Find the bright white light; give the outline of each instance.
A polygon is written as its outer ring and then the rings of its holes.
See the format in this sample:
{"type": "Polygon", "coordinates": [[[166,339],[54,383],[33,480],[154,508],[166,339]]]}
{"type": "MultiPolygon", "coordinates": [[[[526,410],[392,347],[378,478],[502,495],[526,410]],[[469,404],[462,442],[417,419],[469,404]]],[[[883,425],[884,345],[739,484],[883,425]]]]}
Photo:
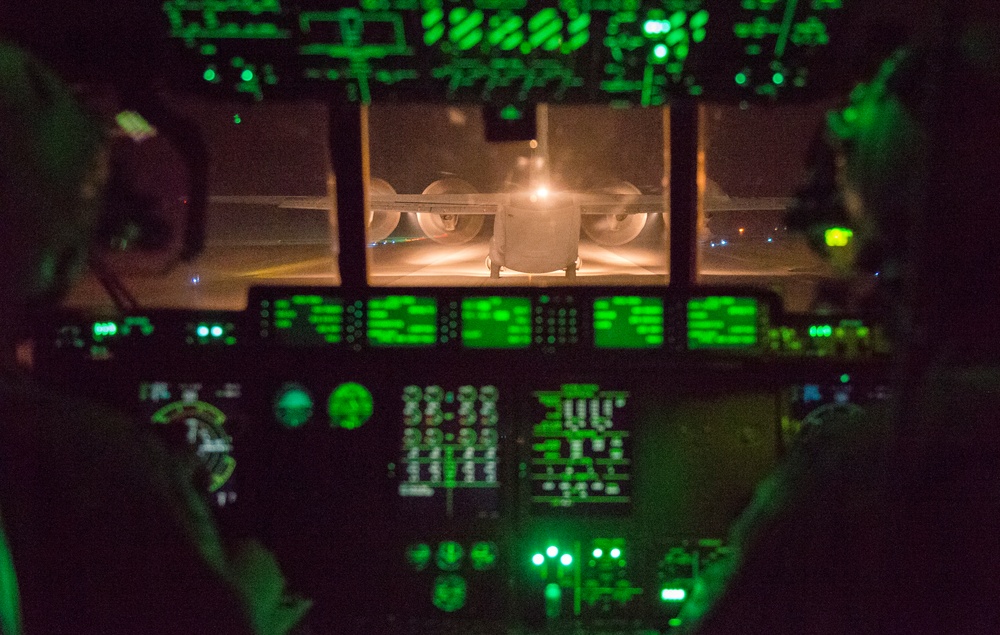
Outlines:
{"type": "Polygon", "coordinates": [[[536,189],[536,196],[543,199],[547,198],[549,194],[549,189],[543,186],[536,189]]]}

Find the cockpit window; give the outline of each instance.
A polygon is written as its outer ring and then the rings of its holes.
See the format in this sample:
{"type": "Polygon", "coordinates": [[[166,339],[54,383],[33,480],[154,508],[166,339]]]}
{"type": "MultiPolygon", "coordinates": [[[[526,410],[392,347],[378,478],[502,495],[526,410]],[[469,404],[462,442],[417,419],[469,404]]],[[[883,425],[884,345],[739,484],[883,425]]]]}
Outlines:
{"type": "Polygon", "coordinates": [[[455,106],[373,105],[369,115],[372,183],[370,197],[373,216],[369,226],[370,282],[375,285],[489,286],[494,285],[665,284],[667,279],[664,127],[662,109],[553,106],[536,108],[536,138],[519,141],[488,142],[481,109],[455,106]]]}
{"type": "MultiPolygon", "coordinates": [[[[243,309],[249,286],[274,284],[335,286],[341,284],[337,260],[336,215],[332,204],[335,187],[330,161],[326,106],[315,102],[240,104],[167,95],[164,103],[198,130],[208,152],[208,203],[205,213],[204,249],[191,262],[166,259],[158,246],[133,245],[122,254],[112,249],[123,245],[98,245],[107,269],[141,308],[243,309]]],[[[170,232],[179,230],[192,187],[183,157],[164,134],[115,141],[115,156],[133,195],[144,201],[170,232]]],[[[68,306],[110,310],[115,304],[93,272],[82,279],[67,299],[68,306]]]]}
{"type": "Polygon", "coordinates": [[[810,246],[804,235],[789,230],[786,223],[787,210],[804,179],[809,146],[831,103],[761,107],[704,105],[702,109],[702,149],[705,157],[703,209],[704,213],[699,232],[699,282],[706,284],[745,284],[777,292],[784,300],[786,309],[795,312],[810,312],[822,309],[822,290],[835,274],[833,267],[810,246]]]}
{"type": "MultiPolygon", "coordinates": [[[[370,175],[367,225],[368,281],[374,286],[669,285],[669,146],[665,133],[666,109],[552,105],[537,107],[534,139],[488,142],[482,108],[473,106],[380,103],[368,107],[370,175]]],[[[246,104],[167,95],[164,102],[196,126],[210,155],[204,250],[191,262],[166,261],[140,248],[124,256],[108,253],[104,261],[140,307],[239,309],[245,306],[248,288],[256,285],[339,286],[336,180],[331,167],[327,108],[320,102],[246,104]]],[[[813,252],[804,239],[786,229],[784,213],[803,178],[808,144],[830,104],[751,107],[703,105],[701,111],[703,217],[697,230],[700,284],[748,284],[779,292],[790,310],[806,312],[818,308],[821,285],[833,276],[833,268],[813,252]]],[[[152,199],[168,225],[184,215],[189,177],[182,157],[163,134],[118,141],[140,195],[152,199]]],[[[81,281],[68,300],[71,307],[110,308],[114,302],[93,274],[81,281]]]]}

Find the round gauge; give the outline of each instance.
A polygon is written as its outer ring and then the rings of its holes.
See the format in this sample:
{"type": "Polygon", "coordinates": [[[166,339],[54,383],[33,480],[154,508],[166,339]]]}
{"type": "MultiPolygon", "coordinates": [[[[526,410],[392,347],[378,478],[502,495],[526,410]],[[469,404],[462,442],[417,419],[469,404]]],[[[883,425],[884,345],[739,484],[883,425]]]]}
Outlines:
{"type": "Polygon", "coordinates": [[[308,391],[298,384],[291,383],[283,385],[274,401],[274,413],[277,421],[287,428],[297,428],[302,426],[312,417],[314,404],[312,397],[308,391]]]}
{"type": "Polygon", "coordinates": [[[192,448],[206,470],[210,478],[209,491],[215,492],[229,480],[235,468],[236,462],[232,455],[232,440],[224,428],[226,417],[224,413],[213,405],[199,401],[192,402],[175,402],[162,407],[153,414],[151,419],[154,424],[167,426],[168,434],[174,438],[183,437],[188,446],[192,448]]]}
{"type": "Polygon", "coordinates": [[[454,571],[460,568],[462,560],[464,556],[464,550],[460,543],[451,540],[441,542],[438,546],[436,561],[438,568],[444,571],[454,571]]]}
{"type": "Polygon", "coordinates": [[[483,571],[492,569],[496,562],[498,555],[498,550],[495,543],[486,541],[481,541],[476,543],[471,547],[469,557],[474,569],[478,571],[483,571]]]}
{"type": "Polygon", "coordinates": [[[328,409],[331,427],[349,429],[359,428],[369,420],[373,413],[373,397],[369,390],[362,385],[354,382],[348,382],[339,385],[334,389],[329,398],[328,409]]]}
{"type": "Polygon", "coordinates": [[[456,611],[464,607],[467,599],[467,584],[464,578],[455,574],[445,574],[437,577],[434,582],[432,602],[436,608],[448,613],[456,611]]]}
{"type": "Polygon", "coordinates": [[[425,543],[417,543],[407,546],[406,559],[414,570],[419,571],[426,569],[430,562],[431,556],[431,547],[425,543]]]}

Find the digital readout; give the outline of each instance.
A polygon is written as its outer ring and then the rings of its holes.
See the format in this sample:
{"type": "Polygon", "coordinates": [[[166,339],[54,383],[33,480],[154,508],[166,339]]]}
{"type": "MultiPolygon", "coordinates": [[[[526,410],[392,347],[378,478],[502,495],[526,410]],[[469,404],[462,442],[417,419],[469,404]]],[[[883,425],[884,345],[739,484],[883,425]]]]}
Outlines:
{"type": "Polygon", "coordinates": [[[498,456],[499,391],[492,385],[463,385],[451,390],[435,385],[426,386],[410,385],[403,388],[402,401],[401,477],[398,492],[401,497],[426,501],[426,506],[435,508],[448,517],[486,516],[497,513],[499,485],[497,472],[498,456]]]}
{"type": "Polygon", "coordinates": [[[429,346],[437,343],[437,318],[438,314],[437,299],[430,297],[418,297],[410,295],[394,295],[369,299],[367,307],[367,336],[369,344],[376,346],[429,346]]]}
{"type": "Polygon", "coordinates": [[[758,306],[756,298],[741,298],[730,296],[709,296],[709,297],[689,299],[687,305],[687,338],[689,350],[704,349],[734,349],[755,347],[758,342],[758,306]]]}
{"type": "Polygon", "coordinates": [[[463,347],[471,348],[525,348],[530,346],[532,333],[531,316],[531,303],[529,298],[492,296],[464,298],[461,304],[462,326],[461,334],[463,347]]]}
{"type": "Polygon", "coordinates": [[[261,308],[261,320],[273,326],[273,333],[282,343],[298,346],[336,344],[342,342],[344,327],[344,307],[342,299],[315,294],[297,294],[289,297],[276,299],[261,308]]]}
{"type": "Polygon", "coordinates": [[[662,346],[664,339],[664,311],[662,298],[631,296],[615,296],[595,299],[594,304],[594,347],[599,348],[657,348],[662,346]]]}
{"type": "Polygon", "coordinates": [[[536,509],[584,507],[591,509],[623,509],[630,501],[631,462],[628,417],[629,392],[603,389],[593,384],[566,384],[559,390],[534,392],[540,407],[540,419],[534,424],[531,457],[531,501],[536,509]]]}

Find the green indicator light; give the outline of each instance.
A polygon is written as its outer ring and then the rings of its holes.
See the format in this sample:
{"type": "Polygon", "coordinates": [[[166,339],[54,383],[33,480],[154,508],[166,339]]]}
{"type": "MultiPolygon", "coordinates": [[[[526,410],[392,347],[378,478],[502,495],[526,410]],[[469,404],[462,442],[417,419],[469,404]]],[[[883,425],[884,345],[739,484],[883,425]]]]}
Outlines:
{"type": "Polygon", "coordinates": [[[240,124],[242,121],[241,116],[238,113],[234,114],[233,119],[234,124],[240,124]]]}
{"type": "Polygon", "coordinates": [[[112,322],[98,322],[93,324],[93,334],[95,338],[117,335],[118,328],[116,323],[112,322]]]}
{"type": "Polygon", "coordinates": [[[371,393],[362,385],[351,381],[337,386],[331,393],[328,404],[328,412],[331,427],[351,430],[358,428],[366,423],[373,413],[373,399],[371,393]]]}
{"type": "Polygon", "coordinates": [[[687,19],[687,14],[683,11],[678,11],[671,15],[669,22],[673,28],[679,28],[684,25],[687,19]]]}
{"type": "Polygon", "coordinates": [[[509,105],[501,110],[500,115],[502,119],[511,121],[522,119],[524,114],[522,110],[513,105],[509,105]]]}
{"type": "Polygon", "coordinates": [[[621,551],[620,549],[616,547],[611,549],[609,555],[614,559],[618,559],[621,555],[621,551]]]}
{"type": "Polygon", "coordinates": [[[742,73],[737,73],[735,77],[735,81],[738,85],[742,86],[746,85],[749,80],[747,74],[740,72],[742,73]]]}
{"type": "Polygon", "coordinates": [[[533,564],[537,566],[541,566],[545,561],[545,557],[542,553],[537,553],[532,556],[531,560],[533,564]]]}
{"type": "Polygon", "coordinates": [[[200,337],[208,337],[210,333],[210,328],[206,325],[199,325],[196,330],[197,335],[200,337]]]}
{"type": "Polygon", "coordinates": [[[668,49],[666,45],[662,44],[659,44],[654,47],[653,52],[655,57],[659,59],[663,59],[667,57],[668,53],[668,49]]]}
{"type": "Polygon", "coordinates": [[[464,550],[458,542],[452,541],[445,541],[440,543],[437,552],[436,563],[439,568],[444,571],[453,571],[459,568],[464,554],[464,550]]]}
{"type": "Polygon", "coordinates": [[[497,559],[497,550],[496,545],[490,542],[481,541],[474,544],[470,550],[469,557],[471,563],[474,569],[478,571],[483,571],[492,569],[497,559]]]}
{"type": "Polygon", "coordinates": [[[833,333],[833,329],[831,325],[812,325],[809,329],[809,333],[810,337],[831,337],[833,333]]]}
{"type": "Polygon", "coordinates": [[[600,548],[595,548],[592,553],[594,558],[601,558],[603,555],[603,550],[600,548]]]}
{"type": "Polygon", "coordinates": [[[215,70],[211,68],[209,68],[204,71],[203,76],[204,80],[210,82],[214,82],[217,78],[217,74],[215,70]]]}
{"type": "Polygon", "coordinates": [[[681,618],[673,618],[668,621],[668,625],[675,628],[681,626],[683,622],[681,618]]]}
{"type": "Polygon", "coordinates": [[[431,556],[431,547],[425,543],[418,543],[408,546],[406,556],[407,560],[416,571],[422,571],[426,569],[429,564],[431,556]]]}
{"type": "Polygon", "coordinates": [[[772,80],[775,85],[779,85],[783,84],[785,80],[785,75],[779,72],[777,72],[772,76],[772,80]]]}
{"type": "Polygon", "coordinates": [[[214,337],[220,337],[224,334],[224,328],[218,325],[213,325],[210,330],[210,334],[214,337]]]}
{"type": "Polygon", "coordinates": [[[434,585],[432,602],[434,606],[444,612],[449,613],[456,611],[464,607],[467,599],[467,584],[463,577],[453,574],[438,576],[435,580],[434,585]]]}
{"type": "Polygon", "coordinates": [[[555,558],[559,554],[559,550],[557,546],[551,545],[546,549],[546,555],[551,558],[555,558]]]}
{"type": "Polygon", "coordinates": [[[846,247],[853,236],[853,232],[851,229],[838,227],[826,229],[824,236],[826,245],[830,247],[846,247]]]}
{"type": "Polygon", "coordinates": [[[667,33],[673,28],[670,22],[665,20],[648,20],[644,23],[643,28],[644,32],[649,35],[653,35],[667,33]]]}
{"type": "Polygon", "coordinates": [[[564,566],[568,566],[572,564],[573,558],[571,554],[567,553],[560,556],[560,563],[564,566]]]}
{"type": "Polygon", "coordinates": [[[245,69],[240,73],[241,80],[245,82],[249,82],[253,80],[254,76],[254,72],[249,69],[245,69]]]}
{"type": "Polygon", "coordinates": [[[682,588],[663,588],[660,595],[662,601],[669,602],[682,602],[686,597],[686,590],[682,588]]]}
{"type": "Polygon", "coordinates": [[[843,383],[849,383],[851,377],[847,374],[842,374],[840,377],[840,381],[843,383]]]}

